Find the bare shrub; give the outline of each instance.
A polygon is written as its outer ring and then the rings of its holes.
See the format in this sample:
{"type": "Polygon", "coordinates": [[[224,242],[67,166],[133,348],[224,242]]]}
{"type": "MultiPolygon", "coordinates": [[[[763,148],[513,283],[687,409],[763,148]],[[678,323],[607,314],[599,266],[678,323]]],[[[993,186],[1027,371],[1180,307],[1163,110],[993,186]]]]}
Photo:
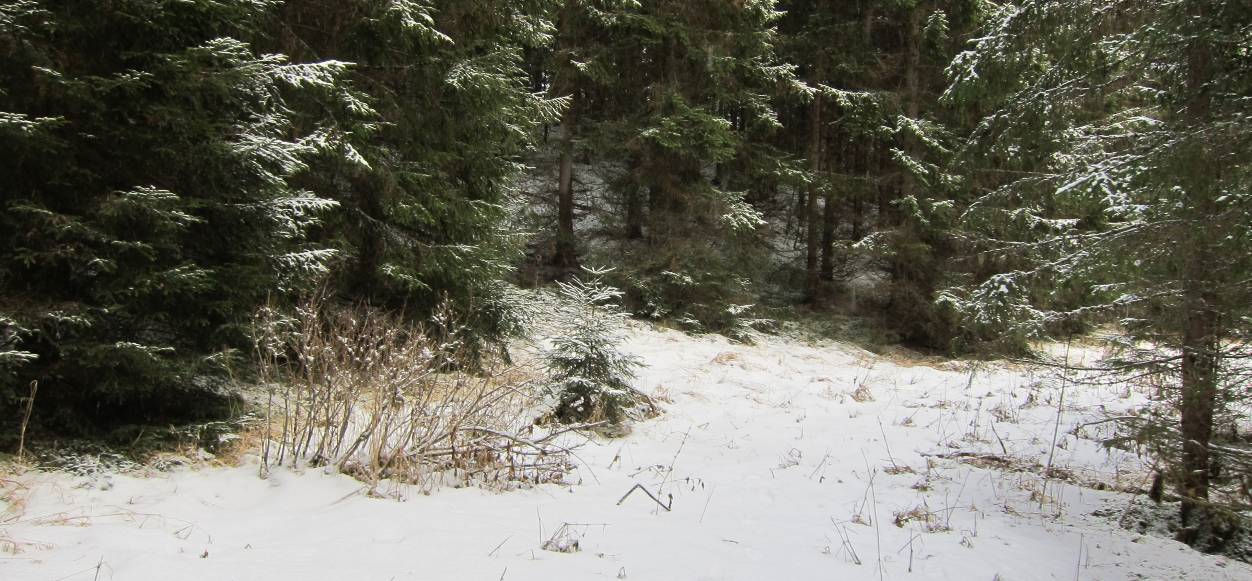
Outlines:
{"type": "Polygon", "coordinates": [[[255,325],[259,378],[266,390],[266,432],[261,451],[261,472],[264,477],[273,465],[326,466],[353,475],[374,487],[383,479],[427,485],[476,483],[541,482],[559,480],[569,470],[568,451],[557,444],[557,437],[570,428],[544,435],[522,434],[533,429],[526,415],[536,395],[530,371],[489,357],[471,369],[468,350],[445,311],[435,325],[441,332],[439,340],[399,317],[363,306],[346,308],[315,298],[289,314],[270,308],[259,313],[255,325]]]}

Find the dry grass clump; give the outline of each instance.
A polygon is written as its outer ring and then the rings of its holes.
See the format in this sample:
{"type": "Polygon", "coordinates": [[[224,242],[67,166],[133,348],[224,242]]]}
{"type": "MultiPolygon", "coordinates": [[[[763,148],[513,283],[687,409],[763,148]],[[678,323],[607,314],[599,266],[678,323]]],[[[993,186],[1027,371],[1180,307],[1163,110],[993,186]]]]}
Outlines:
{"type": "Polygon", "coordinates": [[[906,511],[898,511],[893,513],[893,525],[903,528],[910,523],[917,522],[925,532],[943,532],[951,530],[947,523],[940,519],[938,514],[922,504],[906,511]]]}
{"type": "Polygon", "coordinates": [[[892,475],[911,474],[915,474],[916,472],[913,468],[907,465],[893,465],[882,468],[885,474],[892,475]]]}
{"type": "Polygon", "coordinates": [[[258,316],[257,359],[260,379],[266,390],[264,430],[261,445],[261,472],[264,477],[273,465],[323,466],[351,474],[374,487],[384,479],[428,485],[480,482],[541,482],[559,480],[569,470],[568,451],[557,444],[557,436],[572,428],[537,436],[526,416],[536,397],[534,372],[490,358],[474,361],[447,317],[439,320],[440,338],[398,318],[367,307],[343,308],[315,299],[288,316],[269,308],[258,316]]]}
{"type": "Polygon", "coordinates": [[[21,518],[26,506],[26,496],[29,491],[28,487],[21,482],[15,477],[11,479],[0,475],[0,525],[6,524],[21,518]]]}
{"type": "Polygon", "coordinates": [[[29,541],[12,537],[7,529],[12,525],[21,521],[26,514],[27,498],[31,491],[29,485],[24,482],[20,476],[26,470],[26,466],[19,462],[10,466],[12,473],[6,474],[7,468],[0,465],[0,554],[16,555],[29,550],[36,550],[48,548],[48,544],[35,541],[29,541]]]}
{"type": "Polygon", "coordinates": [[[875,401],[873,393],[869,386],[863,383],[862,382],[851,394],[851,398],[858,403],[863,403],[875,401]]]}

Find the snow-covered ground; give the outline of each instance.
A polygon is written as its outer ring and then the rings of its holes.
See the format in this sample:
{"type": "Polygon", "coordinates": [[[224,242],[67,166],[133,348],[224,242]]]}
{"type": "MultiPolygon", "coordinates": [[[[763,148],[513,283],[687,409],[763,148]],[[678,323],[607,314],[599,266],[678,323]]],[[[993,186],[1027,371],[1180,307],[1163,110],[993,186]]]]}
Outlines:
{"type": "MultiPolygon", "coordinates": [[[[624,439],[587,441],[577,452],[580,468],[563,484],[500,493],[477,488],[443,489],[429,496],[398,486],[389,490],[396,498],[367,498],[358,482],[341,475],[277,471],[267,480],[258,479],[256,465],[85,480],[64,474],[30,473],[7,479],[9,521],[0,527],[0,580],[43,579],[420,580],[627,579],[656,580],[927,579],[1252,579],[1252,567],[1220,557],[1201,555],[1172,540],[1128,532],[1115,523],[1134,490],[1147,487],[1145,469],[1136,456],[1099,447],[1100,426],[1074,427],[1143,404],[1143,397],[1121,386],[1083,387],[1012,366],[930,362],[876,356],[842,344],[812,345],[770,337],[752,346],[637,327],[627,347],[648,362],[638,385],[664,401],[665,415],[640,424],[624,439]],[[673,507],[668,512],[638,489],[618,503],[638,483],[673,507]],[[544,551],[549,539],[566,546],[578,540],[578,552],[544,551]],[[1049,456],[1061,479],[1042,480],[1049,456]]],[[[1074,350],[1074,364],[1094,354],[1089,350],[1074,350]]]]}

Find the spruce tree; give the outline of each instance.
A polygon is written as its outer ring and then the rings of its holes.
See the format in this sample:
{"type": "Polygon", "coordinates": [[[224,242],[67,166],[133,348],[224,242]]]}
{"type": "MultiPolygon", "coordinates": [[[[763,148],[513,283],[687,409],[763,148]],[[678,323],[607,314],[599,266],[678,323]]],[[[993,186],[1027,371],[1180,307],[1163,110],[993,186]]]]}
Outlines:
{"type": "Polygon", "coordinates": [[[1252,292],[1252,197],[1248,179],[1252,160],[1252,102],[1252,64],[1247,49],[1252,17],[1247,1],[1186,1],[1150,3],[1125,0],[1088,0],[1062,3],[1027,0],[1000,5],[975,46],[951,64],[952,83],[947,99],[985,112],[964,159],[1001,176],[981,198],[966,213],[964,222],[979,238],[986,261],[1001,267],[982,283],[955,289],[944,298],[980,328],[1043,330],[1058,321],[1084,317],[1115,323],[1131,337],[1121,371],[1163,375],[1176,413],[1135,422],[1145,435],[1153,433],[1181,501],[1181,541],[1217,549],[1215,462],[1238,466],[1241,457],[1214,443],[1216,424],[1232,398],[1247,395],[1231,372],[1246,362],[1252,292]],[[1080,288],[1078,308],[1065,308],[1062,294],[1080,288]]]}
{"type": "Polygon", "coordinates": [[[549,390],[556,401],[552,414],[555,419],[564,423],[605,420],[616,424],[626,419],[630,411],[646,398],[630,385],[643,361],[621,351],[625,314],[617,305],[622,293],[617,289],[606,285],[601,281],[602,271],[588,271],[589,281],[576,277],[569,282],[557,282],[558,309],[554,313],[557,330],[543,356],[551,381],[549,390]]]}
{"type": "Polygon", "coordinates": [[[598,127],[614,115],[614,102],[619,105],[625,102],[621,95],[611,94],[622,89],[619,71],[614,69],[613,54],[623,32],[622,25],[629,19],[637,16],[641,6],[633,0],[565,0],[555,14],[557,30],[553,43],[545,52],[546,59],[544,63],[552,94],[569,100],[560,120],[558,142],[557,218],[555,241],[551,262],[561,275],[573,272],[578,266],[578,241],[574,231],[575,182],[574,159],[578,156],[591,157],[595,148],[598,127]]]}
{"type": "Polygon", "coordinates": [[[304,233],[334,202],[292,185],[315,147],[292,121],[296,115],[321,113],[290,108],[287,99],[300,93],[334,101],[347,64],[331,61],[294,64],[281,55],[256,52],[249,43],[277,3],[253,0],[165,2],[123,0],[102,5],[90,2],[20,2],[0,4],[0,233],[0,334],[5,398],[38,380],[40,417],[64,428],[85,428],[83,421],[146,421],[165,413],[200,414],[209,400],[184,397],[187,392],[204,392],[225,361],[223,350],[244,345],[240,324],[268,295],[284,293],[323,273],[333,250],[306,243],[304,233]]]}
{"type": "Polygon", "coordinates": [[[942,349],[951,347],[951,319],[931,304],[954,247],[947,223],[960,192],[958,182],[943,169],[951,155],[954,120],[934,100],[945,79],[941,71],[956,47],[953,39],[965,33],[977,19],[981,8],[968,2],[912,1],[836,2],[828,0],[790,0],[781,4],[787,13],[781,22],[786,58],[800,66],[800,75],[809,86],[809,101],[790,103],[784,116],[788,129],[787,148],[808,161],[807,188],[798,189],[796,211],[803,229],[803,297],[817,307],[840,299],[830,293],[836,278],[870,271],[884,274],[875,297],[860,306],[853,300],[842,301],[861,313],[879,316],[894,336],[910,344],[942,349]]]}
{"type": "Polygon", "coordinates": [[[459,0],[353,0],[290,0],[284,4],[275,34],[280,49],[300,59],[334,58],[355,63],[349,78],[354,89],[364,94],[364,108],[345,111],[338,132],[328,135],[330,159],[304,176],[310,186],[329,193],[340,205],[318,234],[325,243],[343,248],[346,261],[337,277],[338,287],[347,298],[369,301],[425,320],[446,300],[467,330],[463,336],[477,347],[499,342],[518,329],[503,282],[519,250],[519,236],[507,228],[507,212],[522,165],[522,154],[532,147],[540,123],[556,121],[566,101],[531,92],[523,59],[525,50],[548,45],[553,37],[551,1],[459,0]]]}
{"type": "Polygon", "coordinates": [[[943,68],[956,52],[957,45],[983,17],[983,4],[960,1],[915,0],[897,3],[889,13],[901,38],[894,58],[903,65],[893,105],[885,107],[890,115],[882,130],[888,141],[880,148],[879,234],[863,246],[882,262],[888,276],[886,299],[882,307],[883,317],[897,337],[908,344],[951,352],[970,348],[959,340],[958,320],[949,309],[934,302],[942,286],[960,275],[965,266],[959,262],[960,242],[954,223],[960,209],[969,203],[968,186],[950,166],[959,145],[959,135],[968,130],[968,121],[937,102],[946,81],[943,68]]]}
{"type": "Polygon", "coordinates": [[[616,167],[609,179],[621,238],[612,247],[614,256],[628,263],[613,275],[637,314],[678,319],[694,329],[721,330],[734,326],[739,315],[727,305],[753,301],[752,279],[761,277],[764,247],[758,237],[765,218],[748,200],[751,191],[791,169],[769,139],[781,127],[773,105],[776,96],[799,89],[792,68],[778,58],[776,22],[780,16],[772,0],[671,2],[643,0],[631,9],[617,11],[606,36],[607,54],[600,60],[612,72],[612,82],[602,85],[601,120],[585,134],[587,141],[616,167]]]}

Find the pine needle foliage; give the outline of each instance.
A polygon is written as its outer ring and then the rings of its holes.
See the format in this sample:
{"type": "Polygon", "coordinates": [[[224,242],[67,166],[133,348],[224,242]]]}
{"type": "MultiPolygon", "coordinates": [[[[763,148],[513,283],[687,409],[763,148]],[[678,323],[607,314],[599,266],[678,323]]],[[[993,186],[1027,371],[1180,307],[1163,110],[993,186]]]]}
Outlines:
{"type": "Polygon", "coordinates": [[[642,362],[636,357],[622,352],[624,321],[627,315],[616,305],[622,296],[621,291],[604,283],[601,278],[605,271],[588,270],[591,278],[586,280],[576,277],[569,282],[557,282],[557,292],[561,305],[558,315],[557,330],[544,354],[544,360],[551,378],[550,389],[556,401],[553,417],[563,423],[605,420],[616,424],[626,419],[628,412],[640,402],[641,396],[630,384],[642,362]]]}
{"type": "Polygon", "coordinates": [[[531,90],[523,63],[524,51],[550,41],[554,30],[549,16],[554,2],[488,0],[290,0],[279,13],[277,48],[300,59],[334,58],[355,63],[348,77],[353,90],[362,94],[361,106],[338,114],[339,125],[328,130],[323,160],[304,177],[310,188],[325,191],[340,204],[317,234],[322,242],[344,250],[344,264],[336,273],[337,290],[350,298],[405,312],[422,321],[447,302],[470,331],[466,338],[477,345],[498,344],[521,329],[502,283],[519,253],[519,235],[508,228],[506,206],[514,192],[523,153],[532,147],[540,124],[557,120],[565,102],[531,90]]]}
{"type": "Polygon", "coordinates": [[[769,140],[781,127],[774,108],[774,97],[795,88],[793,69],[778,57],[776,23],[781,16],[772,0],[675,2],[642,0],[634,2],[583,2],[561,23],[579,27],[561,47],[563,79],[577,81],[581,101],[578,142],[597,161],[602,161],[611,190],[606,197],[609,208],[602,233],[611,243],[600,247],[613,256],[592,254],[591,261],[612,260],[621,267],[610,276],[624,290],[627,306],[638,315],[690,320],[701,330],[720,331],[731,327],[725,305],[754,303],[738,282],[754,278],[764,262],[764,215],[747,198],[754,185],[774,180],[788,168],[784,155],[769,140]]]}
{"type": "Polygon", "coordinates": [[[786,60],[796,63],[804,86],[798,98],[786,100],[783,111],[789,151],[804,159],[803,181],[789,207],[794,209],[798,224],[806,301],[815,307],[846,304],[839,284],[867,271],[880,275],[873,296],[852,307],[879,320],[892,338],[914,346],[947,351],[954,347],[955,318],[932,301],[947,275],[957,248],[952,230],[956,210],[965,196],[964,184],[947,168],[963,122],[938,104],[936,97],[946,82],[942,67],[959,50],[957,41],[976,25],[984,9],[982,3],[959,0],[874,0],[854,3],[823,0],[789,0],[779,3],[787,12],[781,22],[786,60]]]}
{"type": "Polygon", "coordinates": [[[170,414],[201,415],[214,399],[186,399],[184,393],[209,391],[224,359],[214,354],[247,344],[239,325],[266,295],[294,290],[326,272],[333,249],[309,243],[304,235],[335,202],[292,184],[293,177],[306,170],[313,147],[296,128],[293,117],[318,112],[293,109],[291,98],[298,94],[332,101],[348,65],[333,60],[295,64],[282,55],[257,51],[250,44],[277,3],[258,0],[163,2],[124,0],[103,5],[89,2],[19,2],[0,5],[0,206],[0,336],[6,344],[1,362],[8,374],[0,391],[8,396],[34,379],[41,381],[39,415],[49,423],[74,430],[96,422],[144,421],[170,414]]]}
{"type": "Polygon", "coordinates": [[[1252,162],[1252,55],[1248,51],[1252,12],[1247,1],[1174,0],[1148,3],[1131,0],[1022,1],[998,3],[981,38],[948,69],[954,81],[945,97],[954,104],[986,110],[964,153],[963,162],[1001,177],[973,180],[987,190],[964,213],[963,222],[992,274],[946,293],[943,299],[978,327],[1045,332],[1059,321],[1083,320],[1114,323],[1131,336],[1120,370],[1161,376],[1174,410],[1168,423],[1143,432],[1177,440],[1158,449],[1177,451],[1163,457],[1182,503],[1180,540],[1213,550],[1222,542],[1212,519],[1219,504],[1215,467],[1226,454],[1217,423],[1230,410],[1245,405],[1252,278],[1252,192],[1249,172],[1252,162]]]}

